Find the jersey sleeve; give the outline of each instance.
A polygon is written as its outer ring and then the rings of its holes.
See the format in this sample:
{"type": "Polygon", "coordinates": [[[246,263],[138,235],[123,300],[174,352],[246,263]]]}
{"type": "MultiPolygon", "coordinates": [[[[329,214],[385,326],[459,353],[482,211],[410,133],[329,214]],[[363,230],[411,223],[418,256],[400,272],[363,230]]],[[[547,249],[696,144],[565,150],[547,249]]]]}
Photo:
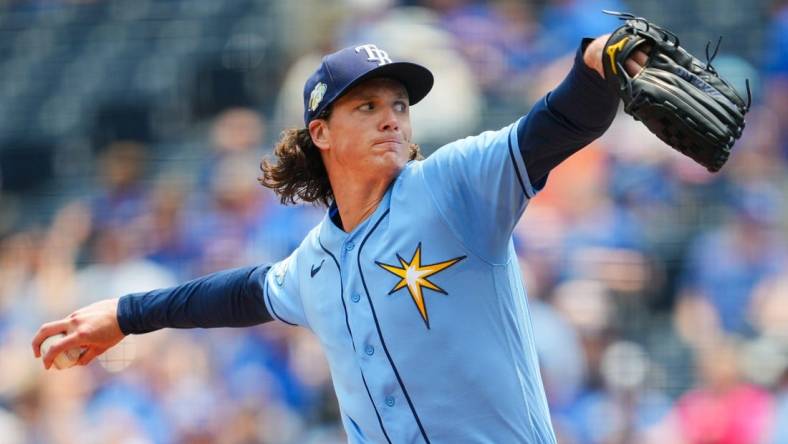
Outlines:
{"type": "Polygon", "coordinates": [[[560,85],[536,104],[527,115],[501,130],[487,132],[451,143],[441,148],[421,164],[426,186],[447,223],[455,233],[472,251],[493,261],[501,258],[513,230],[529,201],[545,184],[550,170],[572,154],[598,137],[609,127],[615,116],[619,101],[618,97],[595,71],[585,64],[583,54],[591,39],[584,39],[576,53],[573,67],[560,85]]]}
{"type": "Polygon", "coordinates": [[[299,285],[298,267],[299,247],[290,256],[272,266],[267,275],[264,284],[264,302],[270,314],[276,319],[290,325],[307,326],[306,319],[300,294],[299,285]]]}
{"type": "Polygon", "coordinates": [[[493,261],[503,258],[512,232],[529,201],[540,188],[532,184],[523,161],[518,139],[518,121],[497,131],[490,131],[453,142],[442,147],[421,163],[421,171],[427,189],[447,223],[457,236],[474,252],[484,258],[493,261]]]}

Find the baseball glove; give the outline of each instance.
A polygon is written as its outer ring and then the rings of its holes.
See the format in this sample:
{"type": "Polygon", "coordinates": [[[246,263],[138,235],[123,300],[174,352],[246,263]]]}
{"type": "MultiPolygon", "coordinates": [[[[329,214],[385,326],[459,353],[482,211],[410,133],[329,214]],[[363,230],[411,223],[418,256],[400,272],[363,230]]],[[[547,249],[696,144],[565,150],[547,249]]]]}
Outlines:
{"type": "Polygon", "coordinates": [[[672,33],[644,19],[629,14],[604,11],[624,21],[624,25],[615,30],[606,43],[603,55],[603,64],[606,78],[615,88],[624,103],[626,112],[645,124],[647,128],[667,144],[693,159],[711,172],[716,172],[725,164],[735,141],[741,136],[745,123],[744,117],[749,109],[751,100],[750,87],[747,81],[747,104],[729,83],[718,75],[711,63],[719,48],[719,40],[713,54],[709,55],[709,43],[706,47],[706,63],[701,62],[679,46],[679,39],[672,33]],[[638,48],[647,53],[648,61],[639,73],[631,77],[624,68],[625,62],[638,48]]]}

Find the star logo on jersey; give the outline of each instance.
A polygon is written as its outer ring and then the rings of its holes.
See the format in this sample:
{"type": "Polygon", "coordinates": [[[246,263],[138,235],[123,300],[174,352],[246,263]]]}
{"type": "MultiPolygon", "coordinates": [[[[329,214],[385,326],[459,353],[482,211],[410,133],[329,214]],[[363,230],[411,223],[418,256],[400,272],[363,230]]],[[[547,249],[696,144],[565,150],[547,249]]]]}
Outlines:
{"type": "Polygon", "coordinates": [[[390,273],[400,278],[400,280],[392,289],[388,294],[392,294],[403,288],[407,289],[419,312],[427,328],[429,329],[429,318],[424,297],[423,289],[426,288],[447,295],[448,293],[427,278],[450,267],[467,257],[463,256],[432,264],[421,265],[421,243],[419,243],[414,252],[410,261],[407,261],[398,254],[396,254],[401,266],[391,265],[376,261],[376,264],[390,273]]]}

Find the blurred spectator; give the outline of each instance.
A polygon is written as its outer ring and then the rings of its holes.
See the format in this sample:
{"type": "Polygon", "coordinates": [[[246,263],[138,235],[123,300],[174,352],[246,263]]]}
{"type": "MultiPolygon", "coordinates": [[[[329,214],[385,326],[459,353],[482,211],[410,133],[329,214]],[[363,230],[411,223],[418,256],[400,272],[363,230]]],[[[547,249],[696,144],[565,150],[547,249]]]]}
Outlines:
{"type": "Polygon", "coordinates": [[[548,61],[550,57],[557,58],[575,51],[578,44],[583,37],[596,36],[611,32],[618,26],[618,18],[603,14],[602,10],[621,11],[628,11],[627,7],[619,0],[548,0],[539,19],[545,29],[537,49],[548,61]]]}
{"type": "Polygon", "coordinates": [[[141,224],[142,236],[138,240],[143,244],[142,249],[146,258],[164,267],[174,275],[177,281],[181,281],[192,277],[191,263],[198,252],[198,246],[189,240],[186,224],[186,205],[190,195],[185,184],[186,180],[175,177],[168,177],[158,180],[150,194],[150,212],[144,215],[141,224]]]}
{"type": "Polygon", "coordinates": [[[547,303],[534,298],[529,298],[529,305],[534,331],[540,332],[535,338],[536,347],[540,362],[544,386],[549,402],[553,409],[559,411],[574,401],[585,380],[586,366],[578,333],[559,311],[547,303]]]}
{"type": "Polygon", "coordinates": [[[788,348],[788,296],[788,264],[782,263],[785,269],[780,273],[759,283],[758,287],[753,292],[753,300],[749,317],[757,332],[764,337],[772,339],[788,348]]]}
{"type": "Polygon", "coordinates": [[[764,41],[769,50],[764,51],[764,70],[766,77],[764,96],[765,103],[780,120],[780,142],[783,158],[788,160],[788,130],[786,130],[788,121],[788,1],[782,0],[773,1],[771,20],[768,26],[764,41]]]}
{"type": "Polygon", "coordinates": [[[743,133],[739,148],[733,151],[725,172],[726,175],[734,180],[743,182],[768,181],[777,184],[785,181],[785,171],[786,165],[783,151],[781,151],[781,146],[784,128],[783,117],[773,108],[756,103],[748,114],[747,123],[747,130],[743,133]]]}
{"type": "Polygon", "coordinates": [[[111,144],[104,149],[99,160],[99,170],[96,176],[100,179],[101,184],[96,195],[91,203],[93,222],[98,229],[110,226],[121,226],[141,217],[147,210],[147,190],[143,181],[145,168],[146,150],[145,146],[135,142],[118,141],[111,144]]]}
{"type": "Polygon", "coordinates": [[[603,280],[613,290],[629,293],[642,291],[646,282],[644,250],[645,244],[642,230],[630,211],[612,201],[606,190],[607,168],[598,170],[599,174],[587,175],[587,181],[576,180],[567,185],[569,194],[565,214],[569,223],[561,247],[564,257],[560,266],[563,279],[575,279],[579,278],[603,280]]]}
{"type": "Polygon", "coordinates": [[[728,332],[750,333],[750,327],[747,322],[747,315],[755,287],[760,282],[778,273],[785,262],[788,252],[783,235],[775,229],[781,210],[781,198],[779,192],[766,183],[756,183],[743,186],[735,192],[732,219],[718,229],[701,235],[692,245],[688,254],[686,271],[683,280],[682,296],[685,309],[708,304],[722,329],[728,332]]]}
{"type": "Polygon", "coordinates": [[[541,61],[534,52],[533,48],[539,26],[535,19],[531,3],[506,0],[488,2],[481,2],[466,0],[431,0],[423,3],[439,13],[442,27],[454,36],[456,48],[469,63],[477,82],[486,96],[496,104],[507,99],[512,100],[521,107],[526,99],[525,90],[529,69],[539,65],[541,61]]]}
{"type": "Polygon", "coordinates": [[[788,75],[788,3],[784,0],[776,0],[772,2],[771,20],[768,26],[768,33],[766,36],[766,41],[774,42],[774,49],[764,53],[764,72],[769,76],[781,76],[788,75]]]}
{"type": "Polygon", "coordinates": [[[699,387],[687,393],[677,401],[674,412],[680,438],[682,443],[691,444],[709,443],[720,444],[757,444],[765,441],[773,416],[773,398],[768,392],[742,380],[738,362],[738,348],[732,339],[724,339],[699,351],[697,367],[698,373],[699,387]]]}
{"type": "Polygon", "coordinates": [[[173,274],[159,265],[145,259],[145,235],[144,222],[151,210],[150,191],[144,178],[146,163],[146,147],[138,143],[121,141],[110,144],[101,154],[99,176],[104,184],[91,203],[92,216],[92,228],[88,256],[90,264],[76,273],[78,304],[90,303],[103,298],[172,285],[176,282],[173,274]]]}
{"type": "Polygon", "coordinates": [[[262,115],[253,110],[245,108],[232,108],[222,112],[213,122],[210,133],[210,152],[204,160],[199,177],[199,183],[202,189],[208,187],[217,167],[223,159],[240,154],[246,154],[258,156],[262,154],[262,149],[266,134],[266,123],[262,115]]]}
{"type": "Polygon", "coordinates": [[[27,329],[32,329],[37,324],[52,316],[65,315],[77,305],[76,260],[90,232],[90,220],[87,208],[76,203],[65,206],[58,211],[47,231],[33,230],[17,233],[0,242],[0,272],[0,334],[3,329],[3,314],[6,313],[8,326],[27,329]]]}
{"type": "Polygon", "coordinates": [[[192,203],[188,209],[189,231],[189,241],[198,246],[199,262],[193,272],[197,275],[222,269],[239,266],[249,262],[249,245],[253,234],[261,222],[266,207],[263,194],[255,181],[258,158],[250,153],[236,153],[223,157],[213,168],[208,194],[192,203]]]}
{"type": "Polygon", "coordinates": [[[77,286],[77,305],[83,305],[102,299],[135,292],[148,291],[157,288],[169,287],[176,283],[175,276],[162,266],[144,258],[142,247],[143,243],[141,237],[143,233],[140,228],[130,225],[100,229],[95,232],[92,244],[92,257],[95,262],[77,272],[76,278],[77,286]]]}
{"type": "Polygon", "coordinates": [[[642,347],[634,343],[621,341],[612,343],[604,350],[600,363],[601,385],[589,387],[570,409],[558,414],[566,436],[570,437],[567,442],[582,444],[624,444],[642,441],[647,430],[663,419],[669,410],[670,402],[667,396],[647,386],[650,367],[649,359],[642,347]]]}
{"type": "Polygon", "coordinates": [[[197,260],[191,271],[191,275],[198,275],[226,268],[230,268],[253,262],[266,262],[278,260],[287,256],[295,248],[319,216],[307,206],[284,207],[278,204],[269,190],[263,190],[255,180],[259,171],[259,157],[250,153],[235,153],[226,155],[214,165],[209,194],[193,201],[186,211],[188,238],[186,242],[194,246],[197,252],[197,260]]]}
{"type": "MultiPolygon", "coordinates": [[[[145,380],[134,378],[118,378],[100,387],[85,407],[87,417],[85,426],[92,430],[91,436],[87,438],[87,442],[93,443],[110,442],[153,442],[162,443],[177,442],[170,423],[159,405],[150,393],[151,388],[145,380]]],[[[187,406],[181,406],[187,410],[187,406]]]]}

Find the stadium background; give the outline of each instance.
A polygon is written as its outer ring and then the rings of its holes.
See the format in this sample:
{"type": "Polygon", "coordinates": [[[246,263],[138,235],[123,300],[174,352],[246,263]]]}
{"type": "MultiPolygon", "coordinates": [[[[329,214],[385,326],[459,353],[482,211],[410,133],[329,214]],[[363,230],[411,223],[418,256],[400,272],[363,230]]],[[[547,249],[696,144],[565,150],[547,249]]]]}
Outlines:
{"type": "Polygon", "coordinates": [[[602,9],[627,10],[674,29],[688,49],[702,57],[706,41],[725,36],[715,66],[743,90],[744,77],[753,83],[754,103],[745,133],[724,171],[712,176],[666,147],[626,116],[620,116],[605,136],[553,172],[546,188],[530,206],[514,235],[528,289],[542,367],[556,429],[562,444],[687,443],[788,444],[788,219],[786,212],[788,185],[788,2],[720,0],[540,0],[536,1],[408,0],[4,0],[0,2],[0,439],[1,443],[331,443],[344,441],[326,366],[316,341],[305,331],[276,324],[244,329],[164,331],[125,340],[110,356],[86,368],[44,372],[28,345],[38,326],[95,300],[167,285],[222,268],[279,259],[294,248],[322,211],[308,206],[282,208],[256,181],[259,161],[285,127],[300,125],[302,83],[322,53],[353,43],[374,42],[394,54],[405,54],[429,66],[437,76],[436,90],[413,111],[416,140],[428,152],[457,137],[510,123],[561,79],[581,37],[612,31],[616,20],[598,13],[602,9]]]}

